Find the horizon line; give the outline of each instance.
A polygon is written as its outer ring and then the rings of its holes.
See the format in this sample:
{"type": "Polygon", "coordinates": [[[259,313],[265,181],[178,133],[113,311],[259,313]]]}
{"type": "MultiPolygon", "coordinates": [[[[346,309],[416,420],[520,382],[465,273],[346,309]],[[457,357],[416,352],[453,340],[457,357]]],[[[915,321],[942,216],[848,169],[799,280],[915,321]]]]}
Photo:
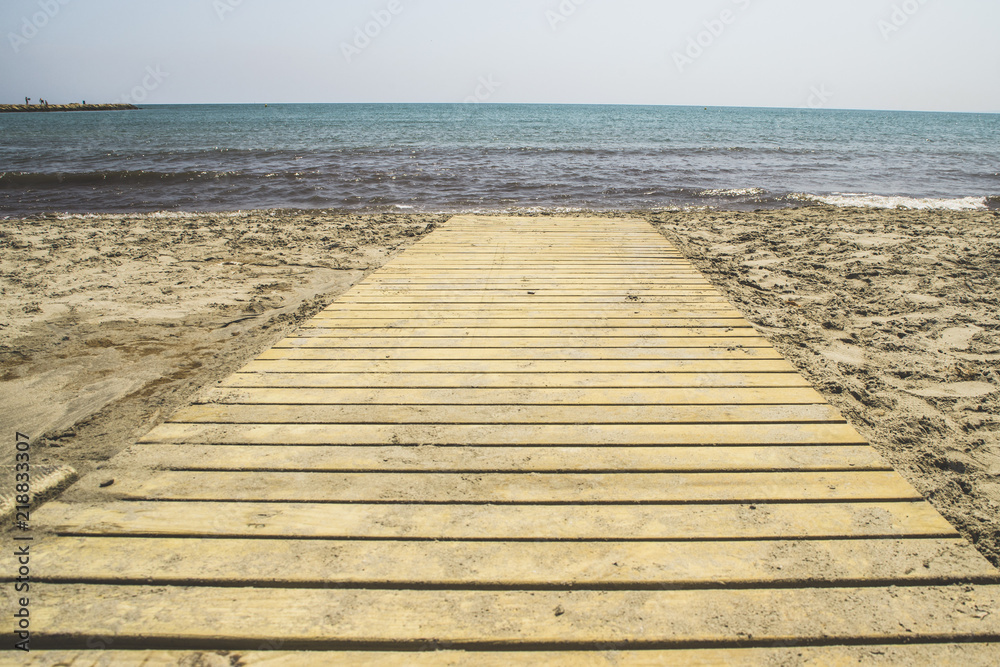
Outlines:
{"type": "MultiPolygon", "coordinates": [[[[808,106],[791,107],[779,106],[713,105],[695,104],[608,103],[564,102],[496,102],[482,103],[460,102],[162,102],[160,103],[132,103],[140,108],[149,107],[178,106],[325,106],[335,105],[342,106],[391,106],[492,106],[496,107],[513,106],[596,106],[619,107],[660,107],[694,109],[700,107],[707,110],[716,109],[747,109],[793,111],[847,111],[901,113],[990,115],[1000,114],[1000,110],[985,111],[908,109],[902,108],[830,107],[812,108],[808,106]]],[[[16,102],[8,104],[12,106],[25,106],[16,102]]],[[[106,103],[93,102],[92,106],[106,103]]]]}

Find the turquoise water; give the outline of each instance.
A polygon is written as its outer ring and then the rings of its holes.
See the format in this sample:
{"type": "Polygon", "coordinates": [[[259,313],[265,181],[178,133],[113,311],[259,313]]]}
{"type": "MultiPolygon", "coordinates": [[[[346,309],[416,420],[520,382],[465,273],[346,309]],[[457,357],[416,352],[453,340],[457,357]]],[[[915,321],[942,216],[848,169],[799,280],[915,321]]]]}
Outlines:
{"type": "Polygon", "coordinates": [[[201,106],[152,106],[133,112],[0,115],[0,212],[11,216],[43,211],[95,212],[169,210],[225,210],[292,207],[367,210],[452,211],[546,209],[647,209],[698,206],[738,209],[794,206],[813,201],[964,208],[997,207],[1000,193],[1000,115],[810,110],[612,106],[484,105],[209,105],[201,106]]]}

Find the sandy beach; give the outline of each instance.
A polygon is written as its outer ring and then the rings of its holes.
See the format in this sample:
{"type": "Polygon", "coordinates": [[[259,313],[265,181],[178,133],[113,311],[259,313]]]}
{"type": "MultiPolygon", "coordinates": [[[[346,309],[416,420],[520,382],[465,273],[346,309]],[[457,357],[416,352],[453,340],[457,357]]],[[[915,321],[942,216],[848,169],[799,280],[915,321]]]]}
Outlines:
{"type": "Polygon", "coordinates": [[[934,506],[995,564],[1000,564],[1000,291],[1000,215],[994,212],[959,212],[828,208],[819,207],[749,214],[714,212],[648,216],[748,318],[934,506]]]}
{"type": "MultiPolygon", "coordinates": [[[[34,438],[36,463],[71,466],[82,475],[92,471],[186,403],[200,390],[234,371],[449,216],[333,214],[321,211],[267,211],[224,214],[48,215],[6,221],[0,236],[0,281],[3,315],[0,325],[0,422],[34,438]]],[[[752,213],[710,211],[631,214],[648,220],[681,249],[828,399],[994,564],[1000,563],[1000,269],[1000,217],[997,213],[856,209],[817,207],[752,213]]],[[[13,444],[5,440],[2,455],[8,457],[13,444]]]]}
{"type": "Polygon", "coordinates": [[[85,475],[188,401],[200,387],[227,376],[414,241],[447,216],[330,216],[317,212],[287,211],[201,215],[173,214],[69,216],[50,215],[6,222],[0,234],[3,315],[0,331],[0,423],[36,438],[35,463],[68,465],[85,475]]]}

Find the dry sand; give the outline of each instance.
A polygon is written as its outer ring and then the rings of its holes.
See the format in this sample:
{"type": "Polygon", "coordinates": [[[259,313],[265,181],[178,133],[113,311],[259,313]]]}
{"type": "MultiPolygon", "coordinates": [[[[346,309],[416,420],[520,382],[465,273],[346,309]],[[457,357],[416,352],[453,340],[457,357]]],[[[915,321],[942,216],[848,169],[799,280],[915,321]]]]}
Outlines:
{"type": "Polygon", "coordinates": [[[66,464],[85,475],[185,404],[201,386],[226,377],[425,233],[446,216],[331,216],[316,212],[283,211],[193,215],[181,214],[73,216],[52,215],[0,222],[0,422],[5,428],[0,461],[12,461],[14,429],[35,438],[34,464],[66,464]]]}
{"type": "MultiPolygon", "coordinates": [[[[447,217],[431,215],[348,215],[312,210],[215,214],[46,216],[4,221],[0,230],[0,418],[5,434],[0,456],[10,461],[14,429],[34,436],[34,462],[70,465],[83,474],[94,469],[191,399],[199,388],[227,376],[447,217]]],[[[642,215],[670,238],[905,476],[996,565],[1000,559],[1000,216],[991,212],[888,211],[817,207],[754,213],[700,211],[642,215]]]]}
{"type": "Polygon", "coordinates": [[[647,216],[824,395],[933,505],[996,565],[1000,563],[1000,216],[996,213],[814,208],[746,214],[709,212],[647,216]]]}

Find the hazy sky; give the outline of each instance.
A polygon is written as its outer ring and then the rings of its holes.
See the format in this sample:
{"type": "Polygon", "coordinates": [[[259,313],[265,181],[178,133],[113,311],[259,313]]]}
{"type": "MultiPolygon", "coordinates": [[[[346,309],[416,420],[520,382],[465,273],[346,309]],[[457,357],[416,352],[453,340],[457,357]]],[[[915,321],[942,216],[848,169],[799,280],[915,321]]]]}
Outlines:
{"type": "Polygon", "coordinates": [[[278,102],[460,102],[471,98],[489,102],[662,104],[982,111],[1000,111],[1000,2],[993,0],[3,0],[0,6],[0,103],[43,97],[51,102],[131,100],[144,103],[278,102]]]}

